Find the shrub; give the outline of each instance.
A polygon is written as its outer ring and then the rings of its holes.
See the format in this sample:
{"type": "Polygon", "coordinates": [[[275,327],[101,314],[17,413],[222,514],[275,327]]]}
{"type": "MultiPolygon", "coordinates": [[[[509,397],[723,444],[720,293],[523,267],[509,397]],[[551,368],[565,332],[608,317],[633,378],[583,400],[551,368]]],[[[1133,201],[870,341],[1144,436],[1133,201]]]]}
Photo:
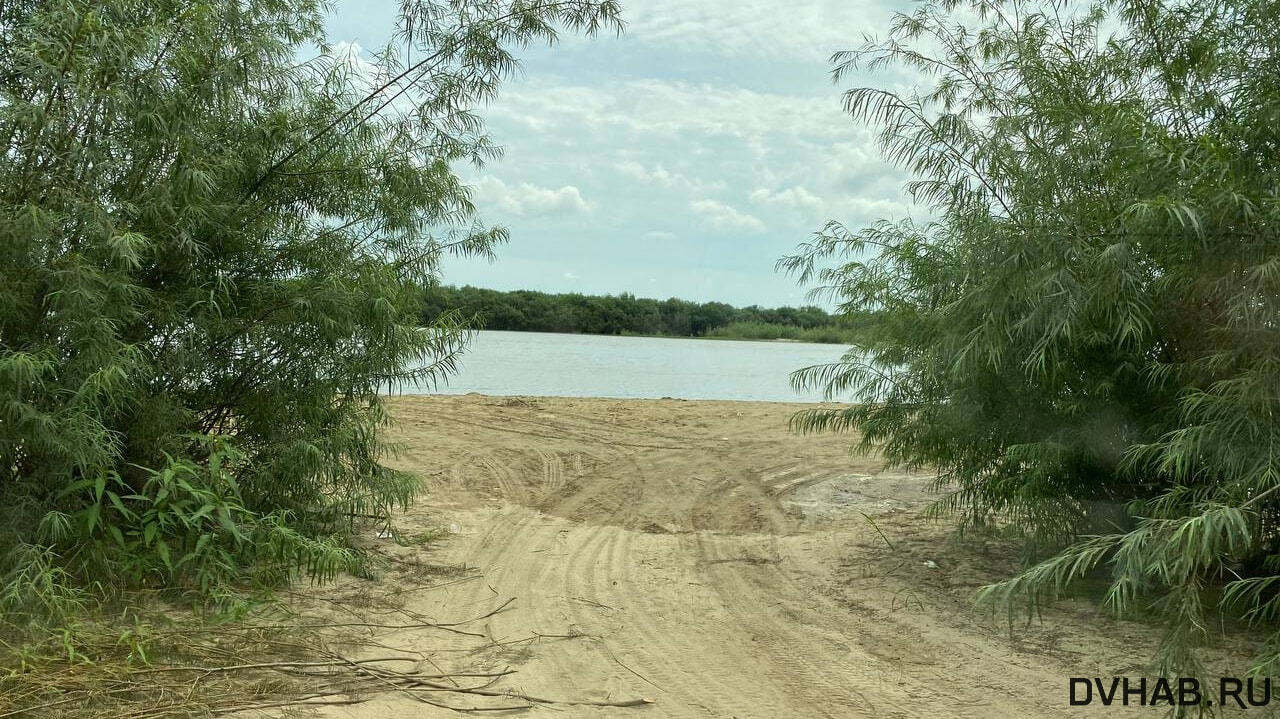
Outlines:
{"type": "Polygon", "coordinates": [[[52,3],[22,0],[0,4],[0,216],[0,550],[11,547],[6,609],[28,602],[67,605],[35,579],[65,572],[75,582],[185,588],[207,600],[251,579],[301,569],[324,575],[360,562],[342,539],[354,521],[382,521],[417,492],[417,480],[382,466],[383,393],[407,382],[428,382],[449,370],[468,333],[457,314],[418,327],[421,291],[436,281],[443,254],[488,254],[506,231],[481,224],[453,165],[483,162],[497,154],[472,108],[489,99],[515,64],[513,49],[556,38],[557,27],[586,32],[618,25],[612,0],[405,2],[393,44],[368,61],[326,45],[319,0],[75,1],[52,3]]]}
{"type": "MultiPolygon", "coordinates": [[[[984,589],[983,599],[1012,604],[1050,599],[1096,568],[1110,573],[1106,605],[1123,614],[1152,609],[1167,628],[1157,666],[1168,672],[1197,672],[1215,607],[1268,625],[1280,607],[1276,514],[1280,507],[1280,189],[1275,169],[1280,155],[1280,5],[1266,0],[1162,3],[1155,0],[1114,0],[1085,8],[1014,0],[966,4],[947,0],[898,16],[887,39],[838,56],[836,74],[896,64],[933,82],[924,94],[863,87],[845,94],[848,111],[879,126],[885,156],[914,174],[907,191],[935,219],[884,221],[854,232],[834,222],[782,265],[837,297],[844,313],[856,317],[854,351],[841,363],[801,371],[795,381],[864,402],[839,410],[806,412],[795,420],[804,429],[857,429],[862,450],[878,447],[897,465],[937,467],[938,512],[957,512],[967,525],[999,518],[1026,532],[1037,562],[1017,578],[984,589]]],[[[1272,634],[1254,669],[1273,673],[1280,660],[1280,635],[1272,634]]]]}

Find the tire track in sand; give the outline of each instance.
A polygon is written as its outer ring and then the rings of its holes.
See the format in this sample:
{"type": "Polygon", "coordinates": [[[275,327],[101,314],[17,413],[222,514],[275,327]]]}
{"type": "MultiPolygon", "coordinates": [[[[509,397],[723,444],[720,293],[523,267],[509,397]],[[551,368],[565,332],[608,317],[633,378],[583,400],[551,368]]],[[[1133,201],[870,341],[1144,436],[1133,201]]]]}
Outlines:
{"type": "MultiPolygon", "coordinates": [[[[502,684],[536,695],[595,699],[643,696],[658,700],[649,710],[571,706],[535,709],[532,714],[572,717],[807,717],[1060,716],[1062,663],[1017,650],[971,622],[959,621],[947,602],[923,601],[918,609],[898,617],[855,584],[857,566],[883,560],[856,541],[837,548],[834,536],[866,536],[864,490],[832,492],[821,483],[837,476],[874,475],[882,469],[874,459],[849,458],[846,438],[787,436],[786,418],[797,406],[733,403],[540,399],[496,405],[490,397],[404,399],[413,420],[405,430],[433,452],[413,452],[411,470],[455,479],[440,491],[457,502],[452,518],[469,528],[431,558],[479,568],[486,581],[461,584],[439,611],[449,617],[475,615],[515,596],[513,608],[489,619],[488,632],[505,645],[482,648],[477,658],[519,670],[502,684]],[[475,428],[495,412],[517,426],[475,428]],[[589,635],[570,639],[537,638],[533,632],[589,635]],[[449,419],[457,412],[472,420],[454,428],[449,419]]],[[[895,527],[922,542],[933,542],[936,531],[921,532],[908,505],[922,497],[929,478],[899,478],[882,498],[909,511],[895,527]]],[[[1086,625],[1077,632],[1104,672],[1132,659],[1132,647],[1094,638],[1086,625]]],[[[949,591],[977,575],[957,573],[920,586],[949,591]]]]}

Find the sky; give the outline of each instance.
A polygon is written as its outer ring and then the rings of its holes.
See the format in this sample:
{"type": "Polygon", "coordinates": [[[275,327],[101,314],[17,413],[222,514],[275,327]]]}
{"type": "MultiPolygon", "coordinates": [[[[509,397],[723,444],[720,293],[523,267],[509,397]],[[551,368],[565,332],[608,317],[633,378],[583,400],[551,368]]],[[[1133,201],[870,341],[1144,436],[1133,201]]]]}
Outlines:
{"type": "MultiPolygon", "coordinates": [[[[893,77],[860,77],[832,84],[830,54],[859,46],[866,35],[884,36],[893,10],[907,8],[900,0],[623,0],[624,32],[586,39],[566,36],[553,48],[531,48],[521,54],[522,69],[480,113],[505,155],[479,171],[460,166],[483,221],[508,227],[512,236],[492,263],[481,259],[451,259],[444,265],[444,282],[493,288],[613,294],[772,306],[806,304],[806,289],[775,269],[776,262],[832,219],[856,228],[881,218],[902,218],[911,210],[901,190],[907,176],[883,160],[870,129],[841,111],[841,92],[858,83],[893,87],[893,77]]],[[[393,30],[400,0],[338,0],[326,24],[330,41],[373,50],[386,44],[393,30]]]]}

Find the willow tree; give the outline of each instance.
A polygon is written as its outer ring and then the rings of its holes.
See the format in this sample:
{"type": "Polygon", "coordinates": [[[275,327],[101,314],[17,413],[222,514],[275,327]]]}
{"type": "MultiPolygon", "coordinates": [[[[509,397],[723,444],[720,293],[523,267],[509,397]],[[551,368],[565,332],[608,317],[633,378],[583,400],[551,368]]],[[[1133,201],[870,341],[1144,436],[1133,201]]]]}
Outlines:
{"type": "MultiPolygon", "coordinates": [[[[1157,666],[1166,671],[1194,671],[1210,634],[1208,614],[1219,609],[1269,624],[1280,610],[1280,178],[1280,9],[1273,0],[1111,0],[1090,7],[1005,0],[966,3],[945,0],[896,17],[888,38],[837,56],[835,74],[897,65],[928,89],[908,93],[864,86],[844,95],[849,113],[877,127],[885,156],[914,176],[906,189],[929,221],[893,217],[859,230],[832,223],[782,265],[835,296],[844,313],[858,316],[856,349],[840,362],[799,372],[795,381],[862,404],[797,416],[802,429],[857,429],[860,449],[880,448],[894,464],[936,468],[940,498],[933,510],[958,513],[965,524],[1005,521],[1034,541],[1029,569],[983,591],[986,600],[1033,603],[1056,596],[1081,577],[1102,572],[1111,583],[1104,602],[1117,612],[1155,611],[1167,627],[1157,666]]],[[[1259,671],[1280,670],[1280,637],[1274,635],[1257,659],[1259,671]]]]}
{"type": "Polygon", "coordinates": [[[418,327],[421,289],[435,282],[443,254],[488,254],[505,231],[481,224],[454,167],[489,160],[497,153],[475,112],[517,64],[512,52],[566,30],[590,33],[619,26],[613,0],[405,0],[392,43],[370,60],[325,44],[322,0],[78,0],[53,3],[19,0],[0,4],[0,318],[0,539],[9,576],[0,595],[7,610],[67,594],[52,590],[82,581],[196,588],[207,596],[248,578],[270,579],[305,569],[325,573],[359,564],[341,537],[354,519],[381,519],[416,493],[417,481],[385,467],[378,430],[386,418],[379,392],[446,373],[467,335],[455,317],[418,327]]]}

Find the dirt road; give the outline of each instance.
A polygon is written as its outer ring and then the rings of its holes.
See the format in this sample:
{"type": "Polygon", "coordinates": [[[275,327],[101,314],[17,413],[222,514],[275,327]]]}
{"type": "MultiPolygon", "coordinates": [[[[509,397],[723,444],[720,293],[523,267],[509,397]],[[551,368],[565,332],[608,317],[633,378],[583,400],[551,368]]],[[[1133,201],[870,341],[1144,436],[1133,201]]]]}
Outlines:
{"type": "MultiPolygon", "coordinates": [[[[534,714],[599,717],[968,717],[1081,716],[1066,703],[1068,676],[1140,675],[1151,645],[1149,628],[1106,620],[1084,605],[1062,604],[1037,624],[1011,636],[1005,622],[974,613],[967,602],[974,588],[1012,568],[1011,548],[995,538],[971,537],[962,544],[948,539],[948,526],[923,519],[929,478],[885,471],[876,460],[849,457],[849,437],[789,434],[786,420],[800,406],[764,403],[465,397],[401,398],[392,405],[403,452],[397,463],[422,475],[430,493],[401,523],[409,547],[383,542],[396,569],[378,583],[346,583],[338,589],[347,603],[365,601],[374,616],[407,609],[440,621],[461,621],[501,608],[494,616],[461,624],[470,634],[401,630],[378,637],[390,649],[418,651],[437,666],[517,670],[499,685],[537,696],[596,701],[651,698],[655,705],[636,709],[559,703],[534,714]]],[[[452,715],[392,693],[360,705],[324,708],[324,716],[365,718],[452,715]]]]}

